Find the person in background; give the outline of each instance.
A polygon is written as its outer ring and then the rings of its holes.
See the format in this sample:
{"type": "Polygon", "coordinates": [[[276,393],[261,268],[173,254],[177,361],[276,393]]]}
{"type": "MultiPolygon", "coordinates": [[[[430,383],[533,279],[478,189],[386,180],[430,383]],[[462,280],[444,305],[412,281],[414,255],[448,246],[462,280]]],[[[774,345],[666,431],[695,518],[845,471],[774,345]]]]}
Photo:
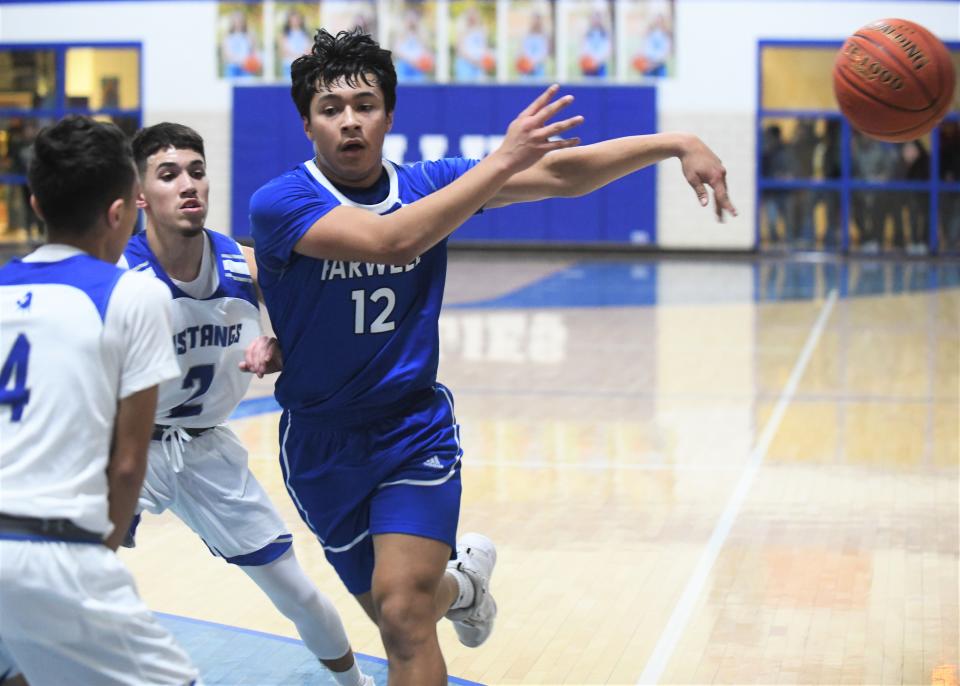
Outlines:
{"type": "Polygon", "coordinates": [[[289,78],[290,70],[293,60],[309,51],[312,41],[307,32],[303,15],[297,9],[291,9],[287,14],[279,39],[279,49],[283,76],[289,78]]]}

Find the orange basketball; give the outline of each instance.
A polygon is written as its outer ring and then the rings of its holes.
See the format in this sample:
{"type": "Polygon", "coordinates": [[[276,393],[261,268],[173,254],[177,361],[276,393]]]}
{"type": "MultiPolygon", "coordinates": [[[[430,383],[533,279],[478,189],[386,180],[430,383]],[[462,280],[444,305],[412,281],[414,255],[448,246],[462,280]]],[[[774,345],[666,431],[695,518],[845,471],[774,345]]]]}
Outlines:
{"type": "Polygon", "coordinates": [[[936,126],[951,107],[956,77],[949,52],[942,42],[925,28],[907,20],[897,19],[882,19],[864,26],[847,39],[835,60],[833,72],[834,91],[841,110],[855,128],[876,139],[893,142],[901,142],[919,138],[936,126]]]}
{"type": "Polygon", "coordinates": [[[488,74],[493,74],[496,69],[496,61],[493,55],[489,53],[485,53],[483,56],[481,61],[483,70],[488,74]]]}
{"type": "Polygon", "coordinates": [[[418,70],[426,74],[432,73],[434,69],[434,61],[432,56],[428,54],[422,54],[417,60],[416,66],[418,70]]]}
{"type": "Polygon", "coordinates": [[[256,53],[250,53],[243,62],[243,70],[246,74],[253,75],[259,75],[262,68],[262,63],[256,53]]]}
{"type": "Polygon", "coordinates": [[[517,61],[516,66],[518,73],[525,74],[532,74],[534,67],[533,62],[526,56],[524,55],[519,57],[517,61]]]}
{"type": "Polygon", "coordinates": [[[597,75],[599,70],[599,66],[596,61],[590,55],[585,55],[580,58],[580,67],[582,75],[597,75]]]}

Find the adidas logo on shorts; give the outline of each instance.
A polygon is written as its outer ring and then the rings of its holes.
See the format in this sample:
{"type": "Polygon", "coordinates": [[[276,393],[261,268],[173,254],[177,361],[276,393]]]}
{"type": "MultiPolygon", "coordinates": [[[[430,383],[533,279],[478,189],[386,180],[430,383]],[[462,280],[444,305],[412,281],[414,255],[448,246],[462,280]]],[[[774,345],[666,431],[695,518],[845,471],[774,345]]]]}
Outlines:
{"type": "Polygon", "coordinates": [[[444,469],[444,466],[439,459],[438,456],[434,455],[422,463],[424,466],[436,469],[444,469]]]}

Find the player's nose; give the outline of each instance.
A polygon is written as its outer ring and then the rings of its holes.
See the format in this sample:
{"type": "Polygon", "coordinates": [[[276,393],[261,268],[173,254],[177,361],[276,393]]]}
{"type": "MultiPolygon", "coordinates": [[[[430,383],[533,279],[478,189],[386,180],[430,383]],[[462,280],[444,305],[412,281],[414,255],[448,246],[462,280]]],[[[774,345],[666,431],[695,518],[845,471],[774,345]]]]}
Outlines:
{"type": "Polygon", "coordinates": [[[195,195],[197,191],[195,180],[190,174],[182,174],[180,181],[180,191],[181,195],[195,195]]]}
{"type": "Polygon", "coordinates": [[[344,110],[344,114],[341,123],[341,129],[347,129],[359,127],[359,120],[356,116],[356,114],[352,107],[347,106],[344,110]]]}

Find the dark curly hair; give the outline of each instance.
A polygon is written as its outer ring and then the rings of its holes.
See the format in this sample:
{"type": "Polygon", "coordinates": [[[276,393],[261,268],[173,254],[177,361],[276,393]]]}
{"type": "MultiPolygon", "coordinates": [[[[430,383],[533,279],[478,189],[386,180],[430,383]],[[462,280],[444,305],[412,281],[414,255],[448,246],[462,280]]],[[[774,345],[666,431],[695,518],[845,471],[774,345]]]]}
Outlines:
{"type": "Polygon", "coordinates": [[[368,34],[357,28],[352,31],[341,31],[334,36],[324,29],[318,29],[311,52],[298,58],[292,63],[291,72],[292,81],[291,95],[302,118],[309,118],[309,107],[314,94],[320,89],[342,78],[352,88],[362,82],[370,86],[379,86],[384,96],[386,112],[390,113],[395,109],[397,77],[390,51],[383,48],[368,34]]]}
{"type": "Polygon", "coordinates": [[[185,125],[168,122],[163,122],[143,129],[135,134],[132,140],[134,158],[141,175],[145,174],[148,158],[159,151],[170,148],[195,151],[205,158],[203,138],[193,129],[185,125]]]}
{"type": "Polygon", "coordinates": [[[85,116],[68,115],[55,124],[41,130],[34,143],[34,156],[28,171],[29,186],[49,231],[57,233],[83,234],[92,228],[116,199],[132,199],[136,178],[136,174],[130,142],[115,124],[99,122],[85,116]]]}

